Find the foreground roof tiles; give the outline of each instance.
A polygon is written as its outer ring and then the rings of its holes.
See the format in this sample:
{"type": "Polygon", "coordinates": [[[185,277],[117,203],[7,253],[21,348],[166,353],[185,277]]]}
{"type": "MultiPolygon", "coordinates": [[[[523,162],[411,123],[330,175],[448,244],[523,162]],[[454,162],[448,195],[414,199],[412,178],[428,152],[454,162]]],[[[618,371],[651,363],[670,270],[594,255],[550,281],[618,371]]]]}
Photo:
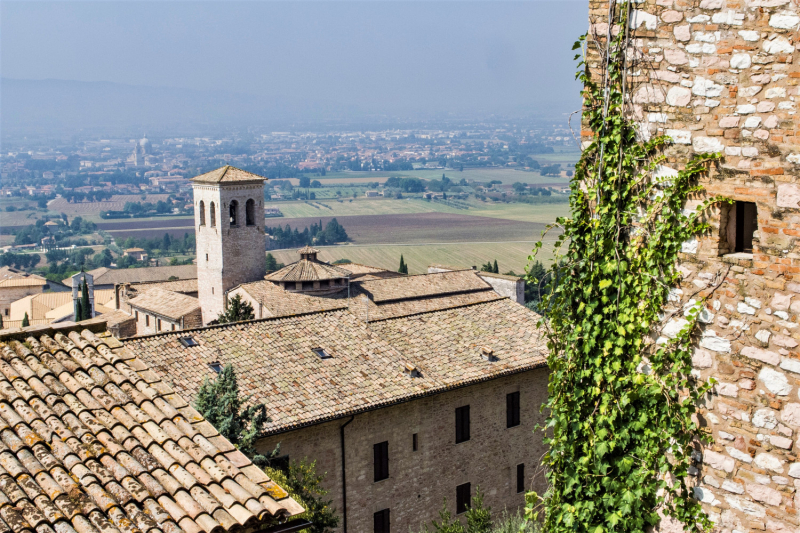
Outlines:
{"type": "Polygon", "coordinates": [[[194,177],[191,181],[198,183],[220,183],[243,182],[264,182],[267,178],[228,165],[207,173],[194,177]]]}
{"type": "Polygon", "coordinates": [[[116,339],[73,327],[62,330],[31,328],[26,332],[0,337],[0,532],[59,533],[220,533],[239,530],[252,531],[273,523],[277,517],[301,513],[301,507],[225,439],[116,339]]]}
{"type": "MultiPolygon", "coordinates": [[[[125,345],[158,373],[169,377],[176,390],[187,397],[195,396],[204,378],[214,376],[208,363],[233,364],[242,389],[253,395],[253,401],[266,403],[271,420],[268,433],[276,433],[332,419],[545,365],[546,345],[537,328],[538,315],[520,305],[495,295],[492,300],[375,322],[365,322],[355,308],[359,304],[351,299],[351,308],[289,317],[277,318],[127,339],[125,345]],[[178,339],[189,334],[199,345],[187,348],[178,339]],[[481,356],[484,348],[490,349],[496,359],[491,361],[481,356]],[[420,377],[412,377],[407,371],[409,364],[418,370],[420,377]],[[314,351],[319,347],[332,357],[323,359],[314,351]]],[[[449,296],[440,305],[450,305],[449,296]]]]}

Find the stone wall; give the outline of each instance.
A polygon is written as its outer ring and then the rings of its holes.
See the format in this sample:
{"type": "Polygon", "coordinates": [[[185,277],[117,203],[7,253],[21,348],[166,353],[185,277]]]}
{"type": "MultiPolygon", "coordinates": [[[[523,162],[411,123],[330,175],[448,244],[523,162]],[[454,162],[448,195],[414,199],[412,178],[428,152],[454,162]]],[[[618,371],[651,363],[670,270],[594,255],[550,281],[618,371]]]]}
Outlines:
{"type": "Polygon", "coordinates": [[[28,287],[10,287],[0,289],[0,312],[5,320],[7,320],[10,312],[10,308],[12,303],[28,295],[39,294],[43,292],[43,286],[30,286],[28,287]]]}
{"type": "MultiPolygon", "coordinates": [[[[795,242],[800,233],[800,187],[798,183],[800,152],[795,114],[800,72],[797,62],[798,5],[790,0],[649,0],[634,5],[635,43],[647,66],[634,73],[633,112],[646,134],[669,134],[676,143],[667,151],[666,174],[678,169],[693,153],[721,152],[725,157],[704,181],[706,195],[692,199],[690,209],[710,195],[723,195],[737,201],[755,203],[758,217],[752,252],[733,253],[732,236],[736,231],[732,206],[711,212],[712,233],[684,245],[680,268],[683,274],[682,288],[673,292],[673,308],[708,297],[702,333],[694,360],[697,375],[719,380],[714,396],[703,406],[702,423],[715,441],[705,449],[695,491],[720,531],[798,531],[797,490],[800,486],[800,466],[795,439],[800,428],[800,353],[797,348],[800,337],[800,256],[795,242]]],[[[607,2],[590,2],[591,27],[602,35],[606,32],[607,2]]],[[[588,63],[598,73],[598,53],[591,49],[588,63]]]]}
{"type": "Polygon", "coordinates": [[[203,322],[208,323],[225,310],[225,292],[242,283],[259,280],[265,275],[265,247],[263,207],[263,183],[235,184],[216,185],[204,184],[194,184],[195,223],[197,247],[198,295],[203,313],[203,322]],[[255,224],[251,226],[246,225],[246,203],[249,198],[255,201],[255,224]],[[238,202],[238,223],[235,227],[230,224],[229,207],[233,200],[238,202]],[[205,224],[200,224],[200,204],[202,200],[205,212],[205,224]],[[213,227],[210,209],[213,202],[215,213],[213,227]]]}
{"type": "MultiPolygon", "coordinates": [[[[545,450],[540,434],[533,435],[533,428],[545,420],[539,408],[546,398],[548,371],[542,368],[358,415],[345,427],[348,527],[349,533],[373,531],[373,513],[389,507],[392,532],[421,531],[421,525],[437,518],[445,497],[450,511],[455,514],[456,486],[470,482],[473,494],[477,485],[485,494],[485,502],[497,514],[505,508],[512,512],[524,505],[524,494],[516,492],[516,466],[525,464],[525,487],[544,493],[544,477],[537,467],[545,450]],[[389,442],[389,479],[373,482],[373,445],[384,441],[389,442]],[[455,444],[455,408],[470,404],[471,436],[469,441],[455,444]],[[506,429],[506,394],[520,391],[521,425],[506,429]],[[415,432],[418,440],[418,451],[412,451],[412,440],[415,432]]],[[[342,510],[340,428],[350,417],[269,437],[259,443],[259,449],[268,453],[280,442],[282,455],[287,453],[292,462],[306,457],[316,459],[318,472],[326,472],[325,484],[337,510],[342,510]]],[[[279,423],[278,414],[270,413],[279,423]]]]}

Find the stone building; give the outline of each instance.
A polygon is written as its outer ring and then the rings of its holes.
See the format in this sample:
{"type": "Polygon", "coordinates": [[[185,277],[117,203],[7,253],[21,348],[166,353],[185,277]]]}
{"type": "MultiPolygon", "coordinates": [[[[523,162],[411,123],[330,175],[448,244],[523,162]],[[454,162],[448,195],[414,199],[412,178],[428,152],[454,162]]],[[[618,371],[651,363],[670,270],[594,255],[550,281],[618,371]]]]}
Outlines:
{"type": "Polygon", "coordinates": [[[5,321],[10,319],[11,303],[30,295],[41,294],[48,285],[47,280],[40,276],[27,273],[7,266],[5,267],[0,267],[0,313],[5,321]]]}
{"type": "Polygon", "coordinates": [[[270,420],[267,437],[258,443],[263,452],[272,451],[279,442],[284,460],[316,460],[320,472],[326,472],[325,485],[344,522],[338,531],[371,532],[378,521],[387,520],[393,532],[415,530],[437,516],[445,499],[452,514],[464,513],[466,500],[480,487],[489,507],[514,511],[523,506],[525,489],[545,490],[543,477],[536,474],[545,446],[532,430],[545,419],[539,408],[547,396],[546,344],[536,326],[538,315],[498,294],[472,270],[351,282],[349,287],[324,296],[291,292],[267,280],[245,284],[234,290],[262,296],[262,320],[126,339],[125,345],[160,373],[179,392],[193,398],[204,378],[213,378],[225,364],[233,364],[241,386],[257,402],[265,402],[270,420]]]}
{"type": "MultiPolygon", "coordinates": [[[[682,287],[673,293],[685,304],[689,299],[708,298],[702,333],[694,358],[695,371],[702,379],[717,378],[716,394],[702,407],[701,422],[715,439],[703,452],[695,493],[721,532],[796,531],[799,525],[797,509],[800,504],[800,464],[796,439],[800,430],[800,350],[800,277],[800,251],[797,246],[800,233],[800,146],[796,116],[800,68],[797,51],[800,14],[797,2],[789,0],[649,0],[633,5],[631,29],[645,65],[633,82],[632,112],[645,134],[667,134],[674,140],[661,171],[666,176],[674,172],[695,153],[721,152],[723,159],[702,182],[706,193],[690,201],[689,208],[714,195],[726,196],[735,202],[710,212],[711,234],[684,244],[681,256],[682,287]]],[[[608,2],[593,0],[589,3],[592,33],[606,35],[608,2]]],[[[588,63],[595,73],[600,69],[597,48],[590,45],[588,63]]]]}
{"type": "Polygon", "coordinates": [[[176,331],[196,328],[202,326],[202,317],[200,305],[198,299],[184,294],[159,288],[153,287],[126,302],[135,321],[137,335],[143,335],[165,331],[176,331]]]}
{"type": "Polygon", "coordinates": [[[264,178],[229,166],[192,178],[194,194],[199,297],[205,325],[215,319],[225,310],[225,292],[240,284],[263,279],[265,272],[264,220],[263,211],[264,178]]]}

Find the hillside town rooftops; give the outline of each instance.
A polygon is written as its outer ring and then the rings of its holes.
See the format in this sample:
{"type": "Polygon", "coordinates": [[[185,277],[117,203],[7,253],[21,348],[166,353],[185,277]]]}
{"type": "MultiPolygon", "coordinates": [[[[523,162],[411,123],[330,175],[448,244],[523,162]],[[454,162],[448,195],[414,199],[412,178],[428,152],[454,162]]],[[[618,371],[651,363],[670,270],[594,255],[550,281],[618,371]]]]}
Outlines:
{"type": "Polygon", "coordinates": [[[191,181],[197,183],[212,183],[253,182],[262,182],[267,180],[267,178],[240,169],[229,165],[195,177],[191,181]]]}
{"type": "Polygon", "coordinates": [[[117,532],[170,533],[256,532],[303,511],[302,507],[224,438],[207,421],[127,347],[105,332],[103,323],[92,321],[63,328],[32,327],[0,335],[0,391],[0,424],[3,444],[0,451],[0,529],[7,532],[113,533],[117,532]]]}
{"type": "Polygon", "coordinates": [[[270,281],[263,280],[240,285],[236,290],[243,290],[262,306],[265,315],[275,317],[296,315],[315,312],[348,308],[347,289],[343,288],[336,294],[330,294],[324,297],[286,291],[270,281]]]}
{"type": "Polygon", "coordinates": [[[176,292],[155,287],[147,290],[127,302],[131,307],[139,309],[174,320],[178,320],[182,317],[200,308],[200,303],[197,298],[176,292]]]}
{"type": "Polygon", "coordinates": [[[536,326],[536,314],[504,297],[492,300],[366,324],[351,308],[260,320],[128,339],[124,344],[162,375],[168,375],[179,394],[194,398],[203,380],[215,376],[208,362],[233,365],[242,388],[253,394],[253,402],[266,402],[271,420],[267,433],[276,433],[381,407],[546,365],[546,344],[536,326]],[[178,339],[190,335],[198,346],[186,348],[178,339]],[[409,363],[418,371],[413,377],[407,373],[409,363]],[[317,353],[320,348],[331,357],[322,359],[317,353]],[[492,352],[491,360],[481,356],[486,349],[492,352]]]}
{"type": "MultiPolygon", "coordinates": [[[[187,265],[116,269],[103,267],[87,272],[92,275],[94,279],[94,286],[110,285],[112,286],[118,283],[150,282],[163,281],[167,281],[172,277],[180,279],[197,279],[197,268],[195,264],[187,265]]],[[[62,281],[66,285],[71,287],[71,277],[62,281]]]]}

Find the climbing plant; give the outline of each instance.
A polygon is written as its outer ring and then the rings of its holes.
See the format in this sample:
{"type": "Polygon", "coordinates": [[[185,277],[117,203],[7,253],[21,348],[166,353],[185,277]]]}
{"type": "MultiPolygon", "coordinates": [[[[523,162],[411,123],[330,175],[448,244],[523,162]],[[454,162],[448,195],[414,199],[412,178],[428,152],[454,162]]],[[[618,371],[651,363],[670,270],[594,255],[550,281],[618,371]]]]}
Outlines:
{"type": "MultiPolygon", "coordinates": [[[[677,259],[683,243],[710,228],[702,215],[717,198],[704,201],[695,211],[683,212],[687,198],[701,190],[696,180],[718,156],[713,154],[696,155],[665,179],[663,149],[671,140],[663,136],[646,139],[631,119],[630,79],[632,41],[627,22],[628,4],[611,5],[609,19],[617,22],[605,39],[595,39],[601,69],[591,72],[584,49],[577,77],[584,83],[583,128],[594,132],[584,149],[571,182],[570,217],[559,218],[554,226],[564,230],[557,240],[557,258],[545,279],[556,280],[538,307],[545,315],[541,322],[548,341],[550,374],[545,433],[549,450],[543,460],[550,487],[544,497],[528,494],[527,517],[536,519],[543,509],[544,530],[553,533],[645,532],[665,514],[682,522],[687,530],[703,531],[712,525],[687,486],[695,446],[703,438],[693,416],[711,384],[696,382],[691,373],[691,343],[702,302],[687,308],[666,308],[671,288],[678,285],[677,259]],[[669,321],[679,326],[663,337],[661,328],[669,321]]],[[[574,47],[582,50],[593,38],[585,34],[574,47]]],[[[530,259],[532,263],[541,246],[539,242],[530,259]]]]}

